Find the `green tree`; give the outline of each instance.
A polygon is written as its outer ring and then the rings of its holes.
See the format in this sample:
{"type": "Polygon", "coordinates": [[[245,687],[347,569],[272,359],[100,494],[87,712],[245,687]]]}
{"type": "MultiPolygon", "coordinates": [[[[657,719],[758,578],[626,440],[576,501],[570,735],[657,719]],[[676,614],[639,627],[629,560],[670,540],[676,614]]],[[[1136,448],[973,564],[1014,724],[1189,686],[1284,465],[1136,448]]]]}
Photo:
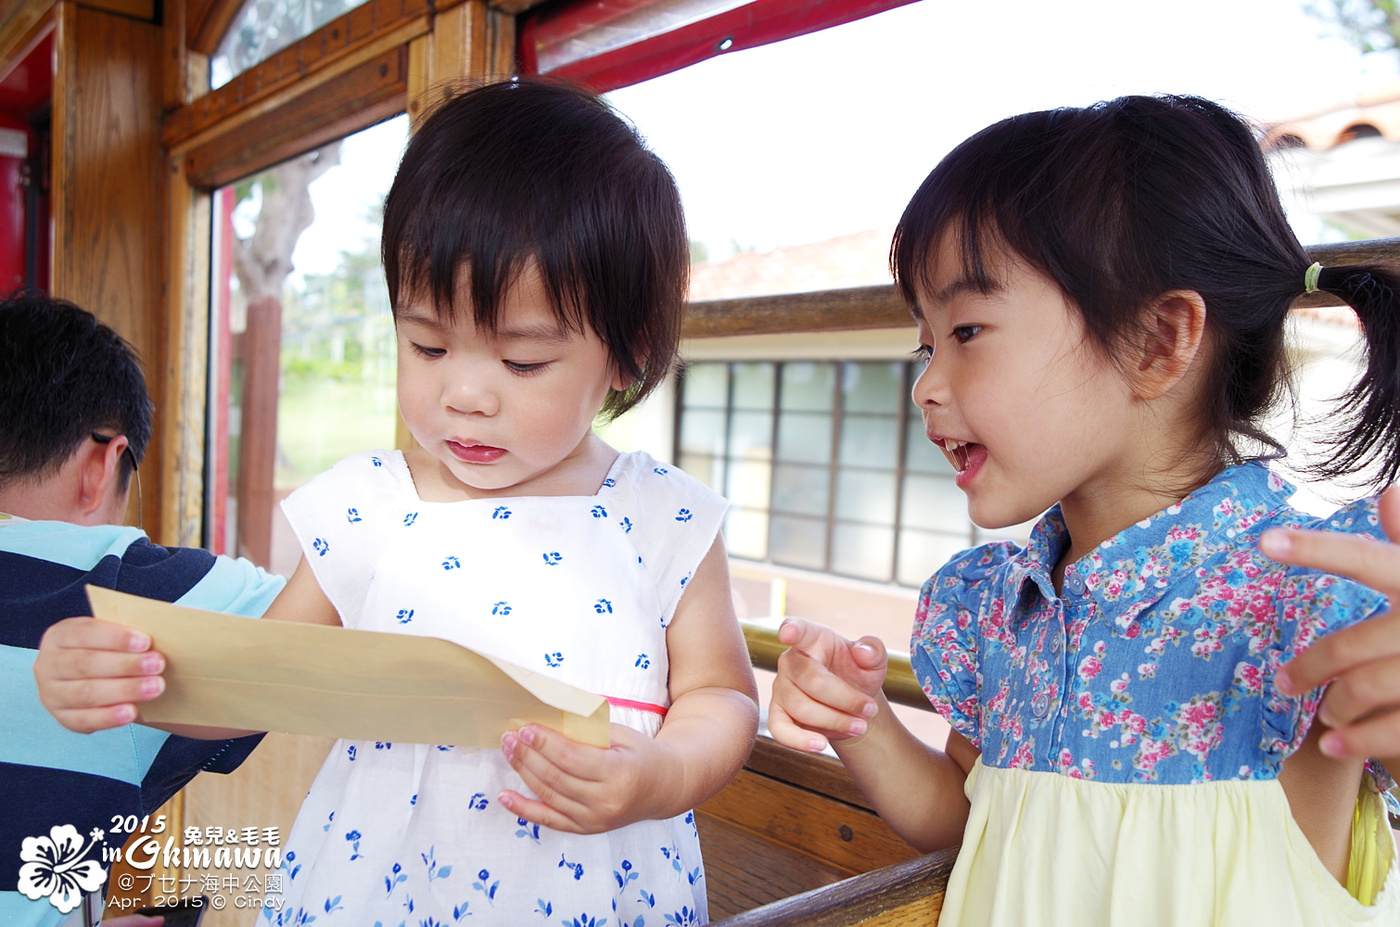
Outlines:
{"type": "Polygon", "coordinates": [[[1400,52],[1400,0],[1314,0],[1304,5],[1304,9],[1312,16],[1338,29],[1339,33],[1363,53],[1380,52],[1400,52]]]}

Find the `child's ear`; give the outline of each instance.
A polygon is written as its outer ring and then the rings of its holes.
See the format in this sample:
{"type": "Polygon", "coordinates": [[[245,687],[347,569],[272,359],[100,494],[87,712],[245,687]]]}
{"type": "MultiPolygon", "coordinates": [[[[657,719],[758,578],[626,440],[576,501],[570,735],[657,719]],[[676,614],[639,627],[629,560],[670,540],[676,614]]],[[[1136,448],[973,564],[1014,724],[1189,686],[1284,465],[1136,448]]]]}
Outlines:
{"type": "Polygon", "coordinates": [[[1191,368],[1204,340],[1207,306],[1198,292],[1187,290],[1173,290],[1159,296],[1147,310],[1145,331],[1134,384],[1136,394],[1144,400],[1154,400],[1166,394],[1181,382],[1191,368]]]}
{"type": "MultiPolygon", "coordinates": [[[[105,512],[104,507],[112,506],[120,476],[121,460],[129,440],[123,435],[117,435],[105,444],[86,440],[76,453],[77,479],[75,489],[77,494],[75,502],[79,523],[86,524],[104,523],[107,517],[120,517],[112,512],[105,512]]],[[[119,503],[124,512],[125,500],[124,495],[119,503]]]]}

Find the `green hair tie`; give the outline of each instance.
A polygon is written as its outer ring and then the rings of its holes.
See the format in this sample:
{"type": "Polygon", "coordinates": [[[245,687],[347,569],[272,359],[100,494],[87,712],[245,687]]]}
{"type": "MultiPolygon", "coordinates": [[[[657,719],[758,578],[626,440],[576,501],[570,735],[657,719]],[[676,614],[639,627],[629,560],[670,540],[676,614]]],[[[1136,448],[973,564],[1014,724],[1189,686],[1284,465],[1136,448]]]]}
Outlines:
{"type": "Polygon", "coordinates": [[[1314,262],[1306,269],[1304,277],[1304,284],[1305,294],[1311,294],[1319,291],[1318,285],[1319,277],[1323,267],[1319,262],[1314,262]]]}

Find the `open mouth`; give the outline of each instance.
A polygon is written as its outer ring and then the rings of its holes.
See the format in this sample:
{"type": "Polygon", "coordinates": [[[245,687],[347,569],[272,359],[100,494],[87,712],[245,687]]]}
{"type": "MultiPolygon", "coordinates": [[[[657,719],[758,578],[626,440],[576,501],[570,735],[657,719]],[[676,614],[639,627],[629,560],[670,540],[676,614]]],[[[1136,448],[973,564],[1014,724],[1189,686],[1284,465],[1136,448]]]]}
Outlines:
{"type": "Polygon", "coordinates": [[[941,446],[957,471],[962,472],[968,467],[969,443],[950,439],[944,439],[941,446]]]}

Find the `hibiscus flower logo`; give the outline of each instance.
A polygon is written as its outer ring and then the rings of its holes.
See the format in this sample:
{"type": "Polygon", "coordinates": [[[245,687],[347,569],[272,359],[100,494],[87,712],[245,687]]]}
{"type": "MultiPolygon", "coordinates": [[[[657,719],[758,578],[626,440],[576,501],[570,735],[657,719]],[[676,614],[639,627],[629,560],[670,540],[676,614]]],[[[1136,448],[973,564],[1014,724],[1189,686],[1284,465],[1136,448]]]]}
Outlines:
{"type": "Polygon", "coordinates": [[[70,825],[54,826],[47,837],[27,837],[22,841],[21,854],[22,865],[18,876],[18,890],[34,902],[48,895],[52,905],[65,914],[70,913],[81,903],[83,895],[98,890],[106,879],[106,872],[96,861],[84,859],[95,846],[102,843],[105,832],[96,828],[90,833],[91,841],[84,846],[83,839],[76,828],[70,825]]]}

